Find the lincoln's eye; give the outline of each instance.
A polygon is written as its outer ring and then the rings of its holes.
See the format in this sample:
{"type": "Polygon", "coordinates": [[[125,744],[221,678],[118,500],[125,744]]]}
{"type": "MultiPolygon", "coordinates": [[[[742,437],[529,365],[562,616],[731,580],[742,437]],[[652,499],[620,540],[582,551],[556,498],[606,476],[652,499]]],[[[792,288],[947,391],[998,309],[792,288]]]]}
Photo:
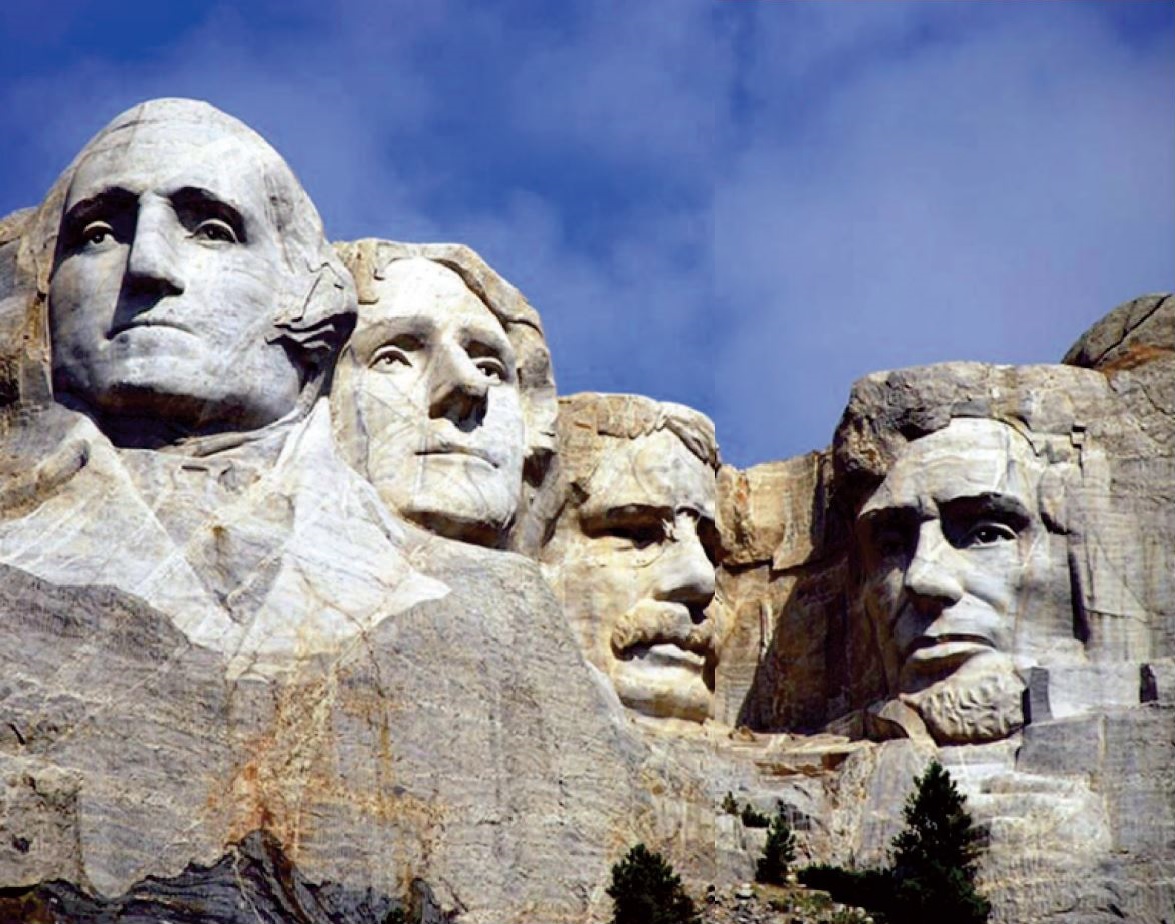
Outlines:
{"type": "Polygon", "coordinates": [[[237,234],[229,224],[221,219],[210,218],[201,221],[193,231],[193,237],[203,241],[222,243],[238,243],[237,234]]]}
{"type": "Polygon", "coordinates": [[[983,547],[1016,540],[1017,532],[1007,524],[996,521],[985,521],[974,525],[963,535],[962,547],[983,547]]]}

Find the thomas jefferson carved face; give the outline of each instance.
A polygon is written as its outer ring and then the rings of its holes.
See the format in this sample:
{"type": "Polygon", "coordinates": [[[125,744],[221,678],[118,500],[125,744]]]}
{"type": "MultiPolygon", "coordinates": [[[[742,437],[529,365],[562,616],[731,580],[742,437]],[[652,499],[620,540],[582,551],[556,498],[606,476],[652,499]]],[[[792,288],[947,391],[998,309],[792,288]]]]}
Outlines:
{"type": "Polygon", "coordinates": [[[68,189],[49,295],[55,388],[59,394],[74,396],[104,416],[167,420],[188,431],[258,428],[292,411],[305,376],[275,334],[273,323],[279,306],[291,300],[291,271],[283,262],[281,233],[267,208],[267,196],[278,194],[261,169],[263,157],[277,157],[255,135],[223,116],[213,122],[194,118],[150,119],[124,125],[100,137],[80,163],[68,189]]]}
{"type": "Polygon", "coordinates": [[[715,571],[712,559],[716,484],[714,470],[691,452],[675,434],[664,429],[630,439],[602,436],[585,502],[571,515],[576,520],[562,527],[567,534],[558,570],[565,610],[577,631],[587,658],[610,678],[623,704],[650,717],[704,721],[711,713],[714,660],[712,627],[704,612],[715,592],[715,571]]]}
{"type": "Polygon", "coordinates": [[[344,450],[358,470],[366,474],[390,509],[440,535],[488,546],[499,544],[514,517],[521,489],[526,437],[515,353],[500,321],[454,271],[428,259],[412,258],[393,261],[374,284],[378,302],[362,307],[356,329],[343,354],[332,395],[344,450]]]}
{"type": "MultiPolygon", "coordinates": [[[[857,526],[865,567],[864,601],[903,693],[946,694],[942,705],[949,710],[964,701],[937,685],[949,680],[957,693],[969,685],[994,691],[993,672],[1009,674],[1012,657],[1030,644],[1033,619],[1047,620],[1040,608],[1059,579],[1068,578],[1063,560],[1057,561],[1040,513],[1038,494],[1044,467],[1025,438],[1004,423],[988,419],[955,419],[946,428],[912,442],[861,510],[857,526]]],[[[966,729],[945,730],[940,738],[967,739],[966,729]]]]}

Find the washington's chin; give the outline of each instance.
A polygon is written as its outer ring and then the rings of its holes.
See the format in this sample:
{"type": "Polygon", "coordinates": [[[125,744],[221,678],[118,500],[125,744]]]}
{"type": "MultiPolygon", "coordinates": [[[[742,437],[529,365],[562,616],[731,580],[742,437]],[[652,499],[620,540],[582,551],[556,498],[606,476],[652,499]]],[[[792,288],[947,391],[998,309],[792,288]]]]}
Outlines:
{"type": "Polygon", "coordinates": [[[611,676],[618,695],[626,707],[647,716],[655,718],[673,718],[702,722],[711,716],[712,693],[706,683],[706,659],[700,654],[684,650],[673,644],[663,643],[649,646],[638,646],[626,652],[626,656],[613,664],[611,676]]]}

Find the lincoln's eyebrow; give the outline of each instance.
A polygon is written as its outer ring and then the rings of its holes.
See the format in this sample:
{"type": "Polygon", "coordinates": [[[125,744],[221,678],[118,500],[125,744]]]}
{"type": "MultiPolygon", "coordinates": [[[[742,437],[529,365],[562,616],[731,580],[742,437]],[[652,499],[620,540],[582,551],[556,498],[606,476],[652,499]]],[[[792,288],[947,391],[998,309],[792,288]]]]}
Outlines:
{"type": "Polygon", "coordinates": [[[1032,516],[1032,512],[1020,498],[1011,494],[992,492],[986,492],[977,494],[956,497],[944,500],[939,503],[940,510],[947,516],[988,516],[1007,517],[1027,522],[1032,516]]]}

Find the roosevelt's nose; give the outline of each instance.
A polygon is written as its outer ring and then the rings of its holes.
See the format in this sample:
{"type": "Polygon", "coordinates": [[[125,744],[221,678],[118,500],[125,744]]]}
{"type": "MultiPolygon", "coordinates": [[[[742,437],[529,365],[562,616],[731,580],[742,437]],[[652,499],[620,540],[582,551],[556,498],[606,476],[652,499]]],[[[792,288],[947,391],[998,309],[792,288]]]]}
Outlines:
{"type": "Polygon", "coordinates": [[[176,248],[177,236],[184,232],[169,203],[156,197],[146,196],[141,200],[126,268],[127,280],[131,287],[139,291],[149,290],[158,295],[178,294],[185,289],[176,248]]]}
{"type": "Polygon", "coordinates": [[[701,612],[712,600],[715,592],[715,575],[714,566],[707,555],[698,531],[698,521],[694,515],[682,513],[676,516],[672,532],[665,545],[663,553],[658,562],[658,575],[654,596],[658,599],[688,605],[700,618],[701,612]]]}
{"type": "Polygon", "coordinates": [[[434,355],[430,364],[429,413],[431,418],[447,418],[460,427],[471,428],[479,424],[484,416],[489,382],[485,376],[465,351],[458,346],[443,346],[434,355]]]}
{"type": "Polygon", "coordinates": [[[963,589],[957,574],[957,568],[954,560],[957,554],[943,534],[940,522],[935,519],[921,524],[913,557],[906,571],[904,583],[905,588],[915,601],[916,605],[923,609],[945,608],[959,601],[963,595],[963,589]]]}

